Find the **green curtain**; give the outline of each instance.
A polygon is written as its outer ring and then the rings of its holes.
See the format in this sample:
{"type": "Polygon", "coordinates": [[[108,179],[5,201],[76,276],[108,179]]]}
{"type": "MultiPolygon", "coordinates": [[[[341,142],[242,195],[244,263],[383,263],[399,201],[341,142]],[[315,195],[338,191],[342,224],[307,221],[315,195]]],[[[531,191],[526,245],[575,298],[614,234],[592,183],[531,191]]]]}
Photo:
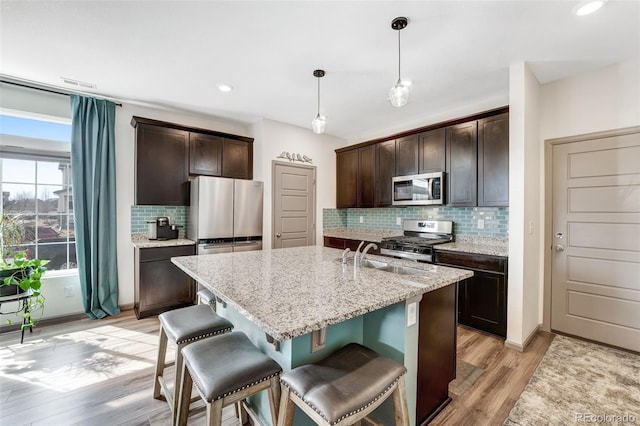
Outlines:
{"type": "Polygon", "coordinates": [[[118,299],[118,283],[116,249],[116,220],[115,131],[115,103],[72,94],[71,99],[72,113],[71,166],[77,259],[81,287],[85,312],[92,318],[97,319],[119,314],[118,299]]]}

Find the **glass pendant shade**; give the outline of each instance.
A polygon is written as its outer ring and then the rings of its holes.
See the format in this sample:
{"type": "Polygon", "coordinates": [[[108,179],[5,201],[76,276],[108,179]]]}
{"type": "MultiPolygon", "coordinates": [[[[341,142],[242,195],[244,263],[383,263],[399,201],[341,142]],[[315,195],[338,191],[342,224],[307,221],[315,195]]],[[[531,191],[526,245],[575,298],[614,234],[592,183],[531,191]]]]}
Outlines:
{"type": "Polygon", "coordinates": [[[326,117],[321,115],[318,113],[316,117],[312,120],[312,126],[313,132],[317,134],[321,134],[325,132],[326,124],[326,117]]]}
{"type": "Polygon", "coordinates": [[[404,86],[399,79],[395,86],[390,89],[389,96],[390,101],[393,107],[401,107],[407,104],[409,99],[409,87],[405,85],[404,86]]]}

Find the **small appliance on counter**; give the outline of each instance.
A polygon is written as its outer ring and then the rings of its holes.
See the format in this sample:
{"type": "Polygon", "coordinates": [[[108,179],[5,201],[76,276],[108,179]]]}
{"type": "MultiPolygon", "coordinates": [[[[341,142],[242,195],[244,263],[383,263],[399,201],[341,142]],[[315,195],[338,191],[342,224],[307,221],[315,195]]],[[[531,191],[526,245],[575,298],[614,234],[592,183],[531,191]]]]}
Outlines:
{"type": "Polygon", "coordinates": [[[163,240],[178,239],[178,225],[170,225],[168,217],[159,217],[154,221],[147,221],[148,229],[148,240],[163,240]]]}

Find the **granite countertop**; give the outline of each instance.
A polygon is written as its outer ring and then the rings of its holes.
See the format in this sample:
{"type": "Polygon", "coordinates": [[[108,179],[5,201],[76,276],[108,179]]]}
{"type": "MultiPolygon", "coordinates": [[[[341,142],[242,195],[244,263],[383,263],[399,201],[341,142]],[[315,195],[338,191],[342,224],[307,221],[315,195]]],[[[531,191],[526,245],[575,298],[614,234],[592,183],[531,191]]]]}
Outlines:
{"type": "Polygon", "coordinates": [[[347,239],[374,242],[381,242],[383,238],[402,235],[404,231],[400,230],[387,230],[363,228],[325,228],[323,231],[323,236],[347,239]]]}
{"type": "Polygon", "coordinates": [[[452,251],[478,254],[508,257],[509,252],[508,243],[508,239],[502,238],[486,237],[458,235],[453,243],[449,243],[439,244],[433,247],[438,251],[452,251]]]}
{"type": "Polygon", "coordinates": [[[367,258],[397,265],[404,265],[426,270],[425,275],[401,275],[364,267],[354,268],[353,263],[343,265],[339,260],[342,250],[315,246],[293,248],[194,256],[174,257],[171,261],[276,340],[282,341],[312,332],[451,284],[474,275],[471,271],[462,270],[429,264],[424,264],[372,255],[367,258]]]}
{"type": "Polygon", "coordinates": [[[132,243],[134,247],[139,248],[148,248],[171,247],[178,246],[195,245],[195,241],[185,238],[181,235],[178,239],[162,240],[150,240],[146,237],[146,233],[135,233],[131,235],[132,243]]]}

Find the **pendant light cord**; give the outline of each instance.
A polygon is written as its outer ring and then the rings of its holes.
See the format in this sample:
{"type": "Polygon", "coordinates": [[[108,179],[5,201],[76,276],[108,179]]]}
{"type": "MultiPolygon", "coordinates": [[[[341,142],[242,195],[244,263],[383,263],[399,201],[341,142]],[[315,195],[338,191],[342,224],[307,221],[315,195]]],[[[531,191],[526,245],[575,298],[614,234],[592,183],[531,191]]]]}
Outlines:
{"type": "Polygon", "coordinates": [[[398,81],[401,81],[401,47],[400,36],[401,30],[398,30],[398,81]]]}
{"type": "Polygon", "coordinates": [[[319,116],[320,98],[320,77],[317,77],[318,89],[317,109],[317,115],[319,116]]]}

